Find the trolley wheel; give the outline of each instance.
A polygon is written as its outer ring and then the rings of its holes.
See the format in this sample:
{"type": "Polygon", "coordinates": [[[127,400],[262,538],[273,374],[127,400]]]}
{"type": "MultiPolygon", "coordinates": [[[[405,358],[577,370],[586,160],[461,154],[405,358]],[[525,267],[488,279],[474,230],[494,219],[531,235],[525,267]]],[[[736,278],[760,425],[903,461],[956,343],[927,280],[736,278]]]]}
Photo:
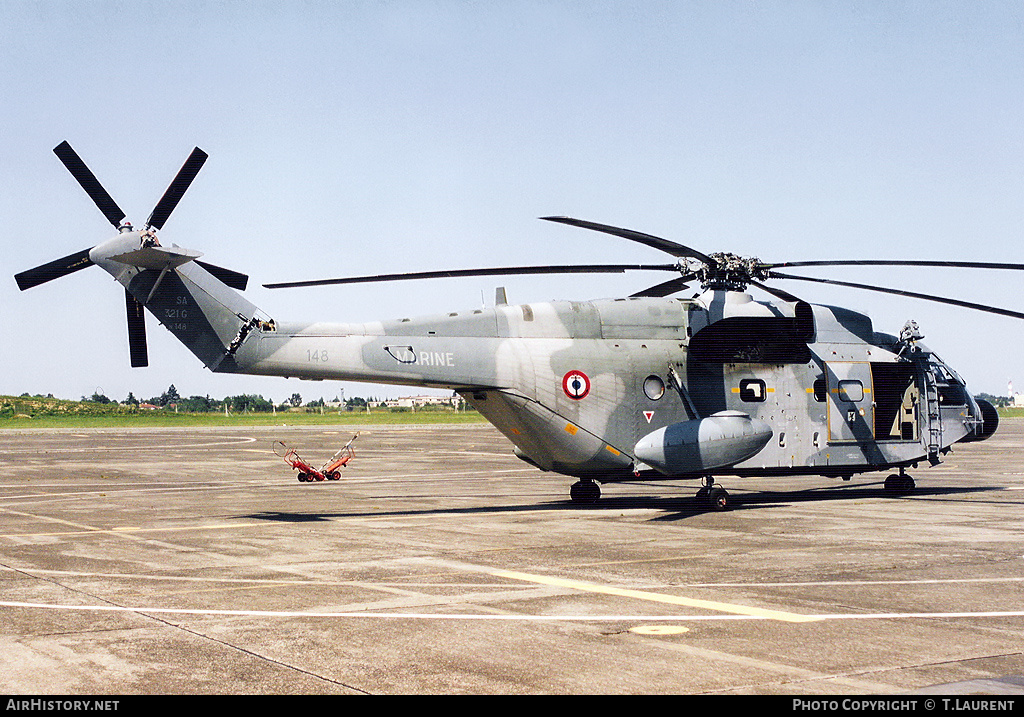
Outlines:
{"type": "Polygon", "coordinates": [[[300,472],[297,477],[298,481],[301,482],[305,482],[309,480],[309,476],[305,473],[304,472],[300,472]]]}
{"type": "Polygon", "coordinates": [[[326,475],[327,479],[334,481],[340,480],[341,474],[337,471],[332,471],[326,475]]]}

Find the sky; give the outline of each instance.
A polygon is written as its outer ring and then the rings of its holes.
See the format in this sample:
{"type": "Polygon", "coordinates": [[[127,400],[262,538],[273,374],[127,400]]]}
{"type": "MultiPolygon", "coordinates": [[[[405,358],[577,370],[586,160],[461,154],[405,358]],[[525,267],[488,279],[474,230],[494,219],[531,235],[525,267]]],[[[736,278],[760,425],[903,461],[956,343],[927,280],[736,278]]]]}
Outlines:
{"type": "MultiPolygon", "coordinates": [[[[537,220],[540,216],[567,215],[644,231],[709,252],[726,251],[770,261],[826,259],[918,259],[1024,262],[1024,11],[1018,2],[751,2],[399,1],[301,2],[0,0],[0,267],[9,279],[0,281],[0,394],[40,393],[75,399],[98,391],[114,399],[157,396],[172,383],[183,396],[258,393],[270,399],[416,395],[420,389],[213,374],[148,317],[150,367],[130,369],[122,290],[96,266],[20,293],[13,274],[105,241],[113,230],[51,150],[68,140],[135,225],[140,227],[194,145],[211,156],[160,234],[161,240],[204,252],[205,260],[250,274],[249,299],[275,320],[363,322],[491,306],[496,286],[505,286],[510,303],[625,296],[666,279],[661,274],[499,277],[269,290],[262,283],[368,274],[509,265],[589,263],[666,263],[665,254],[615,237],[537,220]]],[[[927,344],[979,391],[1005,396],[1008,380],[1024,391],[1024,321],[906,298],[802,282],[775,283],[813,303],[845,306],[871,315],[876,329],[897,334],[907,319],[918,321],[927,344]]],[[[935,294],[1024,311],[1022,272],[858,267],[802,273],[935,294]]]]}

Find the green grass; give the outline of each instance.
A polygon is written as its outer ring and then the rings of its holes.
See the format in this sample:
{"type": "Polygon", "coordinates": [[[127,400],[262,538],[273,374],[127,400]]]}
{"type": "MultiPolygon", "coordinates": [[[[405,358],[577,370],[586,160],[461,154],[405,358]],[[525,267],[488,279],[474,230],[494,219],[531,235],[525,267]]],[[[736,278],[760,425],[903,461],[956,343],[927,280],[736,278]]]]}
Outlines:
{"type": "Polygon", "coordinates": [[[226,415],[222,412],[178,413],[168,410],[149,411],[130,406],[65,400],[52,398],[0,396],[0,428],[76,428],[256,426],[366,424],[399,425],[403,424],[482,423],[484,418],[476,411],[426,410],[411,411],[405,410],[371,409],[369,413],[365,411],[339,412],[325,410],[322,415],[319,410],[243,413],[226,415]]]}

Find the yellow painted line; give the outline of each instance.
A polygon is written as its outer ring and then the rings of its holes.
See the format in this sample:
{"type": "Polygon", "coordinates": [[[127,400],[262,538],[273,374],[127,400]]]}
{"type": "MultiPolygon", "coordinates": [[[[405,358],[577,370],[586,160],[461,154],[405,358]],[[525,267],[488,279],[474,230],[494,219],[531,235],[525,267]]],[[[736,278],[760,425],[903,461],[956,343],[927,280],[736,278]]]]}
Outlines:
{"type": "Polygon", "coordinates": [[[622,454],[619,451],[611,446],[605,446],[606,450],[617,456],[622,454]]]}
{"type": "Polygon", "coordinates": [[[523,573],[515,571],[491,570],[489,574],[510,579],[600,594],[611,595],[687,607],[795,623],[810,622],[821,620],[822,616],[811,616],[781,611],[685,597],[639,590],[619,588],[575,580],[523,573]]]}

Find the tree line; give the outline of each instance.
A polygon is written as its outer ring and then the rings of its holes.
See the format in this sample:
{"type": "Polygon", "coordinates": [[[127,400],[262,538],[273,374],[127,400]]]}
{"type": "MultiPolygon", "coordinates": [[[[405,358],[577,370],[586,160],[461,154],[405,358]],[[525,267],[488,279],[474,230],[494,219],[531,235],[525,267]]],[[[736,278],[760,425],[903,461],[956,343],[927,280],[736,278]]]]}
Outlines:
{"type": "MultiPolygon", "coordinates": [[[[114,404],[172,409],[188,413],[217,412],[227,411],[236,413],[253,412],[271,412],[278,409],[285,410],[289,408],[323,408],[329,406],[323,397],[304,403],[300,393],[294,393],[282,403],[276,403],[258,394],[242,394],[224,397],[220,399],[196,395],[182,397],[172,383],[160,396],[139,399],[130,391],[124,400],[119,402],[95,391],[90,397],[82,396],[81,401],[102,404],[114,404]]],[[[356,410],[365,409],[368,401],[373,403],[374,398],[353,397],[342,402],[336,397],[330,405],[345,410],[356,410]]]]}

